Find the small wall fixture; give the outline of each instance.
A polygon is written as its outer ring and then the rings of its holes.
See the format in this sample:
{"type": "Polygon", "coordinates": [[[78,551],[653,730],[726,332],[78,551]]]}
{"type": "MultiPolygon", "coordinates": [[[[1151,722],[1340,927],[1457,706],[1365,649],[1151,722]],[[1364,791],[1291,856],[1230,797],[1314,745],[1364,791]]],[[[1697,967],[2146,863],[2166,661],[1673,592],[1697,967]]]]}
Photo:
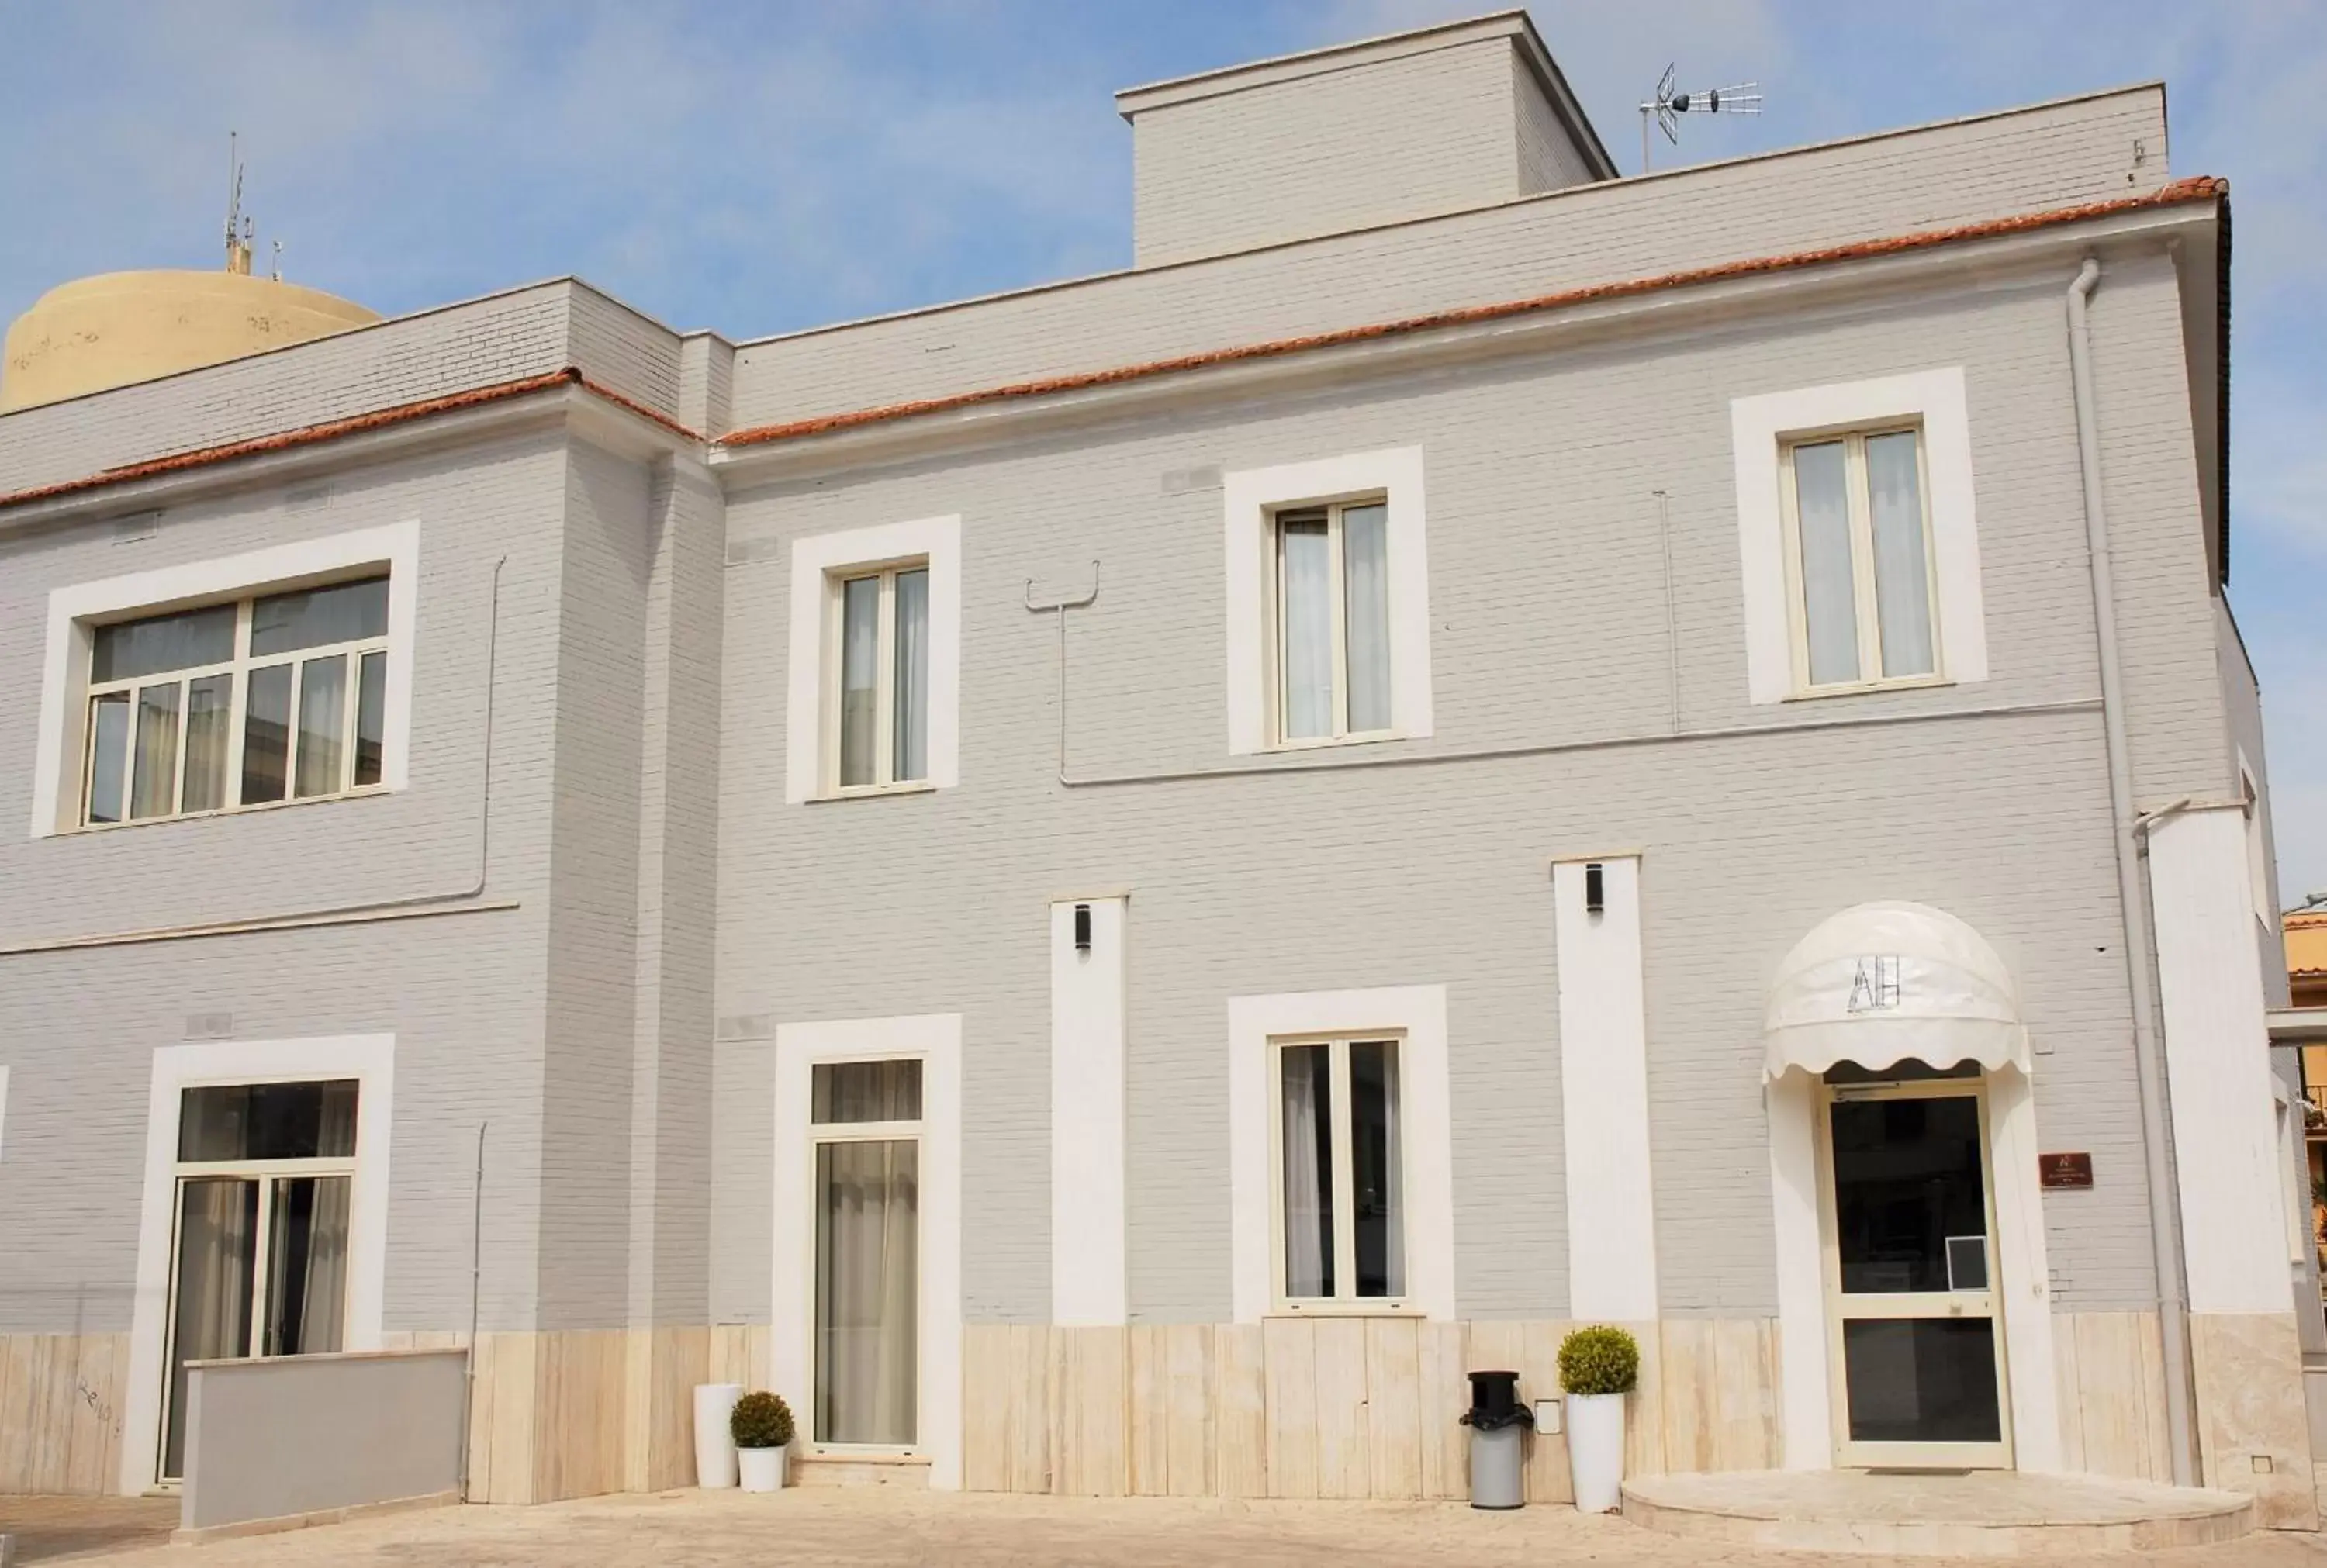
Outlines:
{"type": "Polygon", "coordinates": [[[1078,952],[1088,953],[1092,946],[1092,927],[1091,906],[1088,903],[1076,903],[1073,913],[1073,930],[1074,945],[1078,952]]]}
{"type": "Polygon", "coordinates": [[[1597,862],[1586,863],[1584,870],[1584,901],[1587,913],[1595,916],[1605,912],[1603,863],[1597,862]]]}

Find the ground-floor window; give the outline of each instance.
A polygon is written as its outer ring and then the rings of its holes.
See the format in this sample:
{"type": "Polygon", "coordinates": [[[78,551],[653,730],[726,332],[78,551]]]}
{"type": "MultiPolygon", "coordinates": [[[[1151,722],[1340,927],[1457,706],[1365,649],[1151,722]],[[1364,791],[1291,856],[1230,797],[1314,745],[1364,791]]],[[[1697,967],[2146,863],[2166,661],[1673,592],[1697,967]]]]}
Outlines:
{"type": "Polygon", "coordinates": [[[345,1339],[351,1188],[355,1165],[359,1081],[341,1080],[192,1087],[181,1090],[176,1157],[163,1479],[182,1474],[187,1363],[207,1359],[338,1351],[345,1339]]]}
{"type": "Polygon", "coordinates": [[[811,1070],[810,1118],[815,1165],[814,1440],[820,1443],[911,1447],[916,1440],[922,1066],[919,1059],[820,1062],[811,1070]]]}
{"type": "Polygon", "coordinates": [[[1276,1127],[1279,1302],[1289,1311],[1361,1302],[1372,1309],[1396,1305],[1406,1293],[1406,1235],[1398,1039],[1358,1037],[1274,1041],[1274,1061],[1278,1112],[1276,1127]]]}

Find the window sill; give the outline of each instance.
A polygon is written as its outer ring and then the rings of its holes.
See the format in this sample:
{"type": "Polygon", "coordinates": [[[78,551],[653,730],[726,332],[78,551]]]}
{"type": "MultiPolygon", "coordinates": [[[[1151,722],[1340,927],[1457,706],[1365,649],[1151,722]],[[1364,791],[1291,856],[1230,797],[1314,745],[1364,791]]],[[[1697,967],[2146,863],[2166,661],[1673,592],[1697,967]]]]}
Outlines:
{"type": "Polygon", "coordinates": [[[805,804],[819,804],[935,793],[938,787],[926,779],[907,782],[831,789],[807,798],[805,804]]]}
{"type": "Polygon", "coordinates": [[[226,807],[211,810],[140,818],[111,823],[82,824],[56,829],[41,836],[46,838],[73,838],[123,831],[254,816],[292,808],[339,804],[389,797],[402,792],[385,785],[331,794],[226,807]]]}
{"type": "Polygon", "coordinates": [[[1424,1319],[1428,1315],[1420,1306],[1403,1302],[1364,1301],[1360,1302],[1322,1302],[1294,1305],[1280,1302],[1272,1306],[1266,1315],[1268,1319],[1279,1321],[1297,1321],[1321,1319],[1424,1319]]]}
{"type": "Polygon", "coordinates": [[[1375,744],[1401,741],[1408,738],[1403,732],[1388,730],[1364,733],[1344,736],[1276,741],[1262,749],[1261,755],[1298,753],[1375,744]]]}
{"type": "Polygon", "coordinates": [[[1789,703],[1814,702],[1829,698],[1895,692],[1936,689],[1958,684],[1953,678],[1940,675],[1832,685],[1799,688],[1780,700],[1789,703]]]}
{"type": "Polygon", "coordinates": [[[819,1463],[909,1466],[927,1466],[931,1462],[929,1454],[921,1450],[883,1445],[860,1445],[809,1442],[804,1445],[797,1457],[803,1463],[819,1463]]]}

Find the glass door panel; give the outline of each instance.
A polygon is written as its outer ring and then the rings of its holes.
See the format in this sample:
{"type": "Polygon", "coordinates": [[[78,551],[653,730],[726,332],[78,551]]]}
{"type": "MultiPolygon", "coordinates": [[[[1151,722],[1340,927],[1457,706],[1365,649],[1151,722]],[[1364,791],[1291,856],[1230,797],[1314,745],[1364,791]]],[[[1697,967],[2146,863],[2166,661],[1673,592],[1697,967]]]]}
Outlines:
{"type": "Polygon", "coordinates": [[[184,1398],[188,1361],[240,1357],[248,1353],[260,1181],[239,1178],[194,1178],[181,1181],[165,1451],[161,1473],[167,1479],[182,1475],[184,1437],[184,1398]]]}
{"type": "Polygon", "coordinates": [[[2009,1463],[1998,1302],[1993,1285],[1993,1228],[1982,1097],[1976,1088],[1937,1091],[1920,1085],[1838,1092],[1829,1104],[1824,1143],[1827,1163],[1828,1288],[1832,1309],[1839,1460],[1844,1464],[2000,1466],[2009,1463]]]}
{"type": "Polygon", "coordinates": [[[267,1283],[259,1355],[273,1356],[335,1352],[341,1349],[350,1177],[279,1178],[274,1181],[267,1254],[267,1283]]]}
{"type": "Polygon", "coordinates": [[[821,1142],[816,1145],[815,1442],[907,1447],[917,1439],[918,1141],[904,1139],[821,1142]]]}

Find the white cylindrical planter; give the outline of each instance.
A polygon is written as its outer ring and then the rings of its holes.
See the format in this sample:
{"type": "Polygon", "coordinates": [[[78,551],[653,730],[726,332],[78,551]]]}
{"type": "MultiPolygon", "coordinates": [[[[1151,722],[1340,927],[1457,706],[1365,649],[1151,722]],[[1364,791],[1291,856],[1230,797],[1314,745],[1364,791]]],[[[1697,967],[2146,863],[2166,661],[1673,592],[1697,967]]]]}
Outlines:
{"type": "Polygon", "coordinates": [[[772,1492],[781,1489],[784,1482],[787,1449],[779,1448],[742,1448],[734,1451],[740,1474],[741,1489],[745,1492],[772,1492]]]}
{"type": "Polygon", "coordinates": [[[1575,1507],[1580,1511],[1598,1513],[1615,1510],[1620,1505],[1625,1438],[1624,1395],[1570,1395],[1565,1397],[1565,1427],[1575,1507]]]}
{"type": "Polygon", "coordinates": [[[744,1391],[741,1384],[724,1383],[696,1386],[694,1392],[695,1442],[698,1486],[706,1489],[732,1488],[737,1484],[737,1461],[729,1424],[732,1410],[744,1391]]]}

